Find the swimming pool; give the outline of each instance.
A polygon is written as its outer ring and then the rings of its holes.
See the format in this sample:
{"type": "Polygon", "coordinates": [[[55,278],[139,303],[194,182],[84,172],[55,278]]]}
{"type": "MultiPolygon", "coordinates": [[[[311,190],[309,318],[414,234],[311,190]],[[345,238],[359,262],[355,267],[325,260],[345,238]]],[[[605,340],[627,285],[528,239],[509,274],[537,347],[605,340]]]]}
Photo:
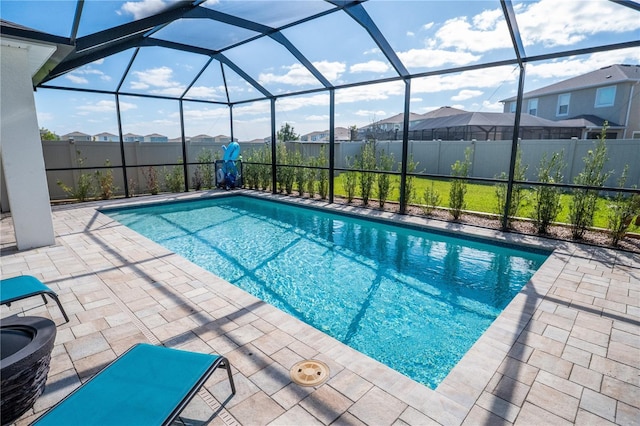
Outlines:
{"type": "Polygon", "coordinates": [[[245,196],[230,196],[201,200],[104,211],[107,215],[250,293],[417,381],[434,389],[494,320],[546,259],[549,253],[415,229],[245,196]]]}

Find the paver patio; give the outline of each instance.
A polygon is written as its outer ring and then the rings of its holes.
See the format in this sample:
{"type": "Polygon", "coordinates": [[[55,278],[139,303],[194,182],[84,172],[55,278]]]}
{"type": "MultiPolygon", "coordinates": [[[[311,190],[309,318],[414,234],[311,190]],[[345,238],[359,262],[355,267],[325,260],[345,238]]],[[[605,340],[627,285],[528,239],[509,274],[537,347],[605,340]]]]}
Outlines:
{"type": "MultiPolygon", "coordinates": [[[[528,245],[556,249],[552,255],[435,391],[415,382],[237,288],[97,212],[96,207],[164,199],[200,198],[214,193],[197,193],[59,206],[53,207],[56,246],[16,252],[10,215],[1,221],[1,278],[32,274],[57,291],[71,321],[65,324],[56,305],[34,298],[2,307],[2,317],[16,314],[47,316],[59,324],[46,391],[17,424],[26,425],[133,344],[143,342],[224,355],[231,361],[238,393],[221,407],[229,395],[225,375],[218,372],[181,415],[185,424],[241,425],[318,425],[322,424],[417,425],[640,424],[640,255],[453,224],[400,215],[397,220],[528,245]],[[289,368],[298,361],[313,358],[323,361],[331,368],[330,380],[317,387],[301,387],[289,379],[289,368]]],[[[364,214],[391,218],[392,214],[371,211],[364,214]]],[[[337,209],[359,211],[345,206],[332,206],[337,209]]]]}

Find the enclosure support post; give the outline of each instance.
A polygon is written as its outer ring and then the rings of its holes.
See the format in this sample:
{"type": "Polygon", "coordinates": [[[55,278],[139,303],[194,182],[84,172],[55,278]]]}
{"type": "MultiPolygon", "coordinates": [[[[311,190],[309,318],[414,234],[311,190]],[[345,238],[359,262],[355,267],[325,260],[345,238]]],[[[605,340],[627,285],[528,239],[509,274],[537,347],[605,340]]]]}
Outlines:
{"type": "Polygon", "coordinates": [[[516,110],[515,114],[513,135],[512,140],[508,179],[505,204],[502,220],[502,229],[505,230],[508,228],[508,222],[514,182],[515,168],[515,163],[516,163],[520,129],[520,122],[523,98],[525,70],[524,65],[520,65],[520,72],[516,105],[516,110]]]}
{"type": "Polygon", "coordinates": [[[406,214],[406,205],[408,201],[406,195],[406,189],[408,149],[408,133],[410,117],[410,107],[411,85],[411,80],[408,79],[404,80],[405,84],[404,115],[403,123],[402,144],[401,172],[400,179],[400,207],[399,214],[406,214]]]}
{"type": "Polygon", "coordinates": [[[329,91],[330,98],[329,125],[329,203],[334,203],[334,186],[335,152],[335,89],[331,88],[329,91]]]}
{"type": "Polygon", "coordinates": [[[117,119],[120,146],[121,164],[122,171],[124,183],[125,197],[128,198],[130,197],[128,177],[126,163],[126,157],[125,153],[122,126],[120,104],[119,99],[119,95],[117,92],[115,95],[117,119]]]}
{"type": "Polygon", "coordinates": [[[271,155],[272,159],[271,163],[272,171],[272,193],[275,194],[277,193],[277,181],[276,176],[277,170],[276,163],[277,165],[276,150],[276,121],[275,106],[276,98],[270,98],[271,114],[271,155]]]}
{"type": "Polygon", "coordinates": [[[231,104],[229,105],[229,109],[230,129],[230,137],[231,139],[229,143],[234,142],[234,134],[233,115],[233,104],[231,104]]]}
{"type": "Polygon", "coordinates": [[[183,165],[184,187],[184,192],[189,192],[188,167],[187,156],[186,141],[184,125],[183,102],[181,98],[179,101],[180,122],[181,130],[182,154],[183,162],[182,160],[183,165]]]}
{"type": "Polygon", "coordinates": [[[500,2],[509,31],[514,50],[518,61],[519,69],[519,79],[514,122],[514,127],[512,140],[506,198],[502,220],[502,230],[508,229],[508,221],[513,189],[513,183],[515,171],[515,165],[517,157],[518,144],[520,131],[520,123],[524,89],[525,69],[525,65],[523,61],[525,54],[524,46],[518,26],[513,5],[511,0],[501,0],[500,2]]]}

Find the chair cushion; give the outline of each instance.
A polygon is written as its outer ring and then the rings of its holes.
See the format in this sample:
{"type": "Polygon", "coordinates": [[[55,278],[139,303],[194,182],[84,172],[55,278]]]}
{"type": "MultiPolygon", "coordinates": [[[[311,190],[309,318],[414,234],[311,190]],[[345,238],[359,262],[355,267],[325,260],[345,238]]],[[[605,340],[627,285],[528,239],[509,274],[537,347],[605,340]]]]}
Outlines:
{"type": "Polygon", "coordinates": [[[157,425],[164,423],[177,409],[181,410],[201,386],[210,373],[219,356],[179,350],[146,344],[138,344],[121,356],[34,423],[40,425],[157,425]]]}

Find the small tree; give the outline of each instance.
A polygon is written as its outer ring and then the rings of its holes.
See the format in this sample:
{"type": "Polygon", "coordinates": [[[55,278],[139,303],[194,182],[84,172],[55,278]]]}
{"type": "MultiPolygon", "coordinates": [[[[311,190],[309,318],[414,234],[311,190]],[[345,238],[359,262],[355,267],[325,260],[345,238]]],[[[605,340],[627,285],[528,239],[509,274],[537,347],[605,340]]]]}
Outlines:
{"type": "MultiPolygon", "coordinates": [[[[613,246],[617,246],[619,242],[625,235],[634,218],[640,214],[640,194],[626,194],[619,192],[610,201],[608,205],[608,224],[612,240],[611,243],[613,246]]],[[[626,182],[628,171],[628,164],[624,169],[622,174],[618,181],[618,186],[623,189],[626,182]]]]}
{"type": "Polygon", "coordinates": [[[356,156],[356,163],[359,169],[361,170],[359,175],[360,183],[361,197],[364,205],[367,206],[372,192],[372,188],[375,180],[375,173],[370,170],[375,170],[376,164],[376,140],[369,140],[363,144],[361,151],[359,156],[356,156]]]}
{"type": "Polygon", "coordinates": [[[60,140],[60,137],[53,132],[43,127],[41,128],[40,129],[40,136],[41,140],[60,140]]]}
{"type": "MultiPolygon", "coordinates": [[[[355,171],[351,170],[344,172],[343,188],[344,188],[347,198],[347,203],[351,203],[353,201],[355,194],[357,185],[358,175],[355,171]]],[[[353,167],[351,163],[351,158],[347,157],[346,159],[347,167],[350,169],[353,167]]]]}
{"type": "Polygon", "coordinates": [[[353,141],[357,139],[358,130],[356,125],[351,125],[353,126],[349,126],[349,135],[350,141],[353,141]]]}
{"type": "Polygon", "coordinates": [[[214,163],[215,161],[214,156],[211,150],[203,148],[197,157],[197,162],[199,163],[196,168],[194,175],[194,185],[195,189],[200,189],[196,184],[199,176],[201,182],[201,187],[206,188],[213,188],[214,184],[214,163]]]}
{"type": "MultiPolygon", "coordinates": [[[[606,131],[609,123],[605,122],[602,129],[594,150],[589,150],[586,157],[583,158],[584,164],[584,170],[574,178],[574,184],[595,187],[602,187],[613,171],[603,172],[604,166],[608,159],[607,155],[606,138],[606,131]]],[[[598,191],[591,189],[575,189],[573,195],[573,199],[570,206],[569,217],[571,224],[572,237],[576,239],[581,239],[587,229],[593,225],[593,219],[597,207],[598,191]]]]}
{"type": "MultiPolygon", "coordinates": [[[[113,173],[112,169],[108,169],[104,172],[97,170],[95,174],[98,186],[100,193],[100,197],[105,200],[109,199],[113,197],[113,193],[118,189],[114,184],[114,180],[113,173]]],[[[109,167],[112,165],[108,159],[105,162],[105,166],[109,167]]]]}
{"type": "MultiPolygon", "coordinates": [[[[71,187],[64,184],[61,180],[57,180],[57,185],[73,198],[82,202],[93,197],[95,192],[92,175],[81,171],[76,184],[75,187],[71,187]]],[[[82,168],[86,159],[82,157],[80,150],[76,150],[76,163],[79,168],[82,168]]]]}
{"type": "MultiPolygon", "coordinates": [[[[546,234],[551,223],[555,221],[562,208],[560,201],[561,192],[559,188],[551,186],[535,186],[532,192],[532,196],[533,208],[531,216],[534,222],[537,232],[541,234],[546,234]]],[[[548,160],[545,152],[540,162],[538,169],[538,182],[543,183],[558,183],[562,182],[563,176],[562,172],[566,165],[563,160],[564,150],[559,153],[554,153],[548,160]]]]}
{"type": "Polygon", "coordinates": [[[462,179],[455,179],[451,182],[450,189],[450,194],[449,207],[454,220],[458,220],[461,215],[462,211],[466,208],[465,197],[467,189],[467,179],[463,179],[469,176],[468,175],[472,164],[471,156],[474,150],[470,147],[465,150],[465,158],[463,162],[457,160],[451,167],[453,176],[462,179]]]}
{"type": "MultiPolygon", "coordinates": [[[[406,178],[404,191],[405,195],[405,204],[407,205],[411,204],[415,196],[415,190],[414,185],[415,177],[407,174],[406,178]]],[[[407,173],[414,173],[417,169],[419,163],[414,161],[412,153],[407,157],[407,173]]],[[[401,164],[398,165],[401,167],[401,164]]]]}
{"type": "MultiPolygon", "coordinates": [[[[384,207],[386,201],[392,189],[391,175],[387,173],[379,173],[377,176],[377,196],[380,210],[384,207]]],[[[390,171],[394,164],[393,154],[387,154],[385,151],[381,150],[379,154],[379,158],[377,163],[377,170],[385,172],[390,171]]]]}
{"type": "Polygon", "coordinates": [[[283,142],[294,141],[299,140],[299,135],[295,133],[294,129],[295,128],[288,123],[286,123],[280,127],[282,128],[276,134],[278,142],[283,142]]]}
{"type": "Polygon", "coordinates": [[[322,145],[320,149],[319,157],[317,158],[316,165],[322,168],[318,170],[319,183],[318,181],[318,191],[321,199],[326,199],[328,195],[329,179],[329,172],[326,168],[327,164],[327,161],[325,149],[325,145],[322,145]]]}
{"type": "Polygon", "coordinates": [[[152,166],[148,166],[148,168],[143,170],[143,174],[146,180],[147,190],[152,194],[150,195],[155,195],[159,193],[160,189],[160,185],[159,176],[156,168],[152,166]]]}
{"type": "Polygon", "coordinates": [[[277,151],[276,156],[278,164],[276,171],[276,179],[279,191],[291,194],[293,190],[293,186],[295,177],[293,168],[287,166],[291,161],[291,155],[288,151],[284,142],[278,142],[276,148],[277,151]]]}
{"type": "MultiPolygon", "coordinates": [[[[524,188],[521,184],[513,184],[510,205],[507,213],[508,215],[508,223],[510,223],[513,217],[517,217],[519,209],[525,200],[526,192],[524,188]]],[[[499,215],[504,214],[507,197],[508,183],[498,183],[495,188],[496,198],[497,200],[495,212],[499,215]]],[[[514,180],[519,181],[525,181],[528,165],[523,166],[521,151],[518,146],[514,171],[514,180]]],[[[508,177],[507,173],[503,172],[496,178],[506,180],[508,177]]]]}
{"type": "Polygon", "coordinates": [[[171,167],[168,172],[165,173],[165,181],[169,190],[174,193],[183,192],[184,188],[184,173],[182,165],[183,161],[182,158],[178,158],[178,163],[179,165],[171,167]]]}
{"type": "Polygon", "coordinates": [[[305,167],[304,160],[300,151],[296,150],[295,154],[293,156],[293,163],[298,166],[294,172],[295,182],[297,190],[299,196],[303,196],[305,191],[307,178],[308,173],[305,167]]]}
{"type": "Polygon", "coordinates": [[[427,215],[430,215],[433,211],[440,203],[441,200],[439,192],[434,186],[434,182],[431,182],[431,186],[426,188],[424,192],[424,204],[422,207],[423,212],[427,215]]]}

